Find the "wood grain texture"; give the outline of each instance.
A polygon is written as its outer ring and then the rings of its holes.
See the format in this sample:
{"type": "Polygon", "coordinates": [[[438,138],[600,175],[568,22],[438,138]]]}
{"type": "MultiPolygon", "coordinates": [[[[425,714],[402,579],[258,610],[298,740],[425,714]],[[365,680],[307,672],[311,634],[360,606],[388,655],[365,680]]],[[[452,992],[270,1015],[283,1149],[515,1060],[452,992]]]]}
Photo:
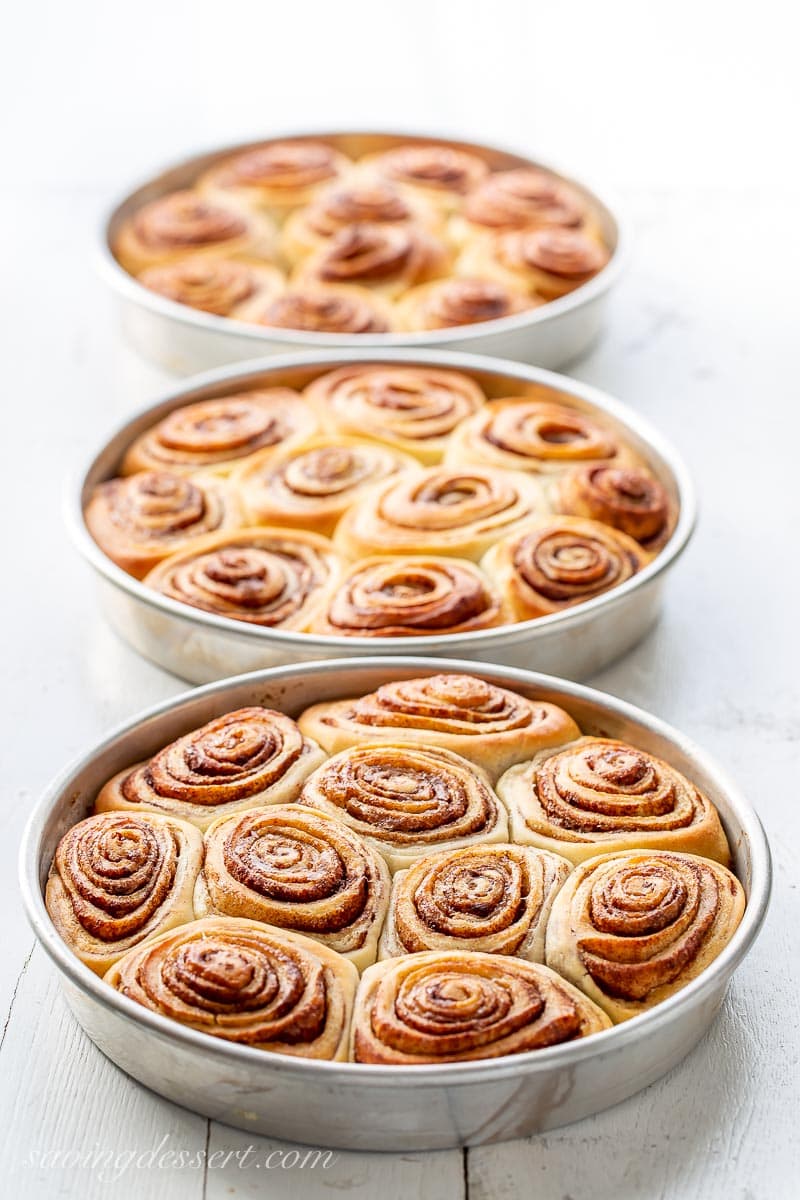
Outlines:
{"type": "MultiPolygon", "coordinates": [[[[394,1197],[570,1200],[791,1200],[800,1171],[796,1126],[800,1013],[797,763],[800,695],[797,649],[800,406],[797,401],[797,162],[788,121],[800,98],[792,36],[779,37],[781,5],[767,0],[753,13],[675,1],[670,16],[633,4],[613,31],[602,5],[539,6],[507,0],[479,20],[454,21],[450,4],[409,0],[401,22],[383,8],[349,1],[319,13],[318,37],[307,37],[308,7],[282,8],[281,32],[292,53],[272,54],[276,18],[254,0],[232,0],[224,24],[211,0],[169,7],[141,0],[135,22],[128,8],[87,0],[82,6],[16,6],[12,21],[16,44],[0,76],[8,178],[0,192],[0,227],[17,231],[5,241],[0,323],[6,331],[3,481],[16,515],[4,531],[6,640],[2,669],[8,737],[0,820],[0,879],[5,967],[0,974],[0,1160],[4,1194],[29,1200],[63,1197],[171,1200],[342,1195],[394,1197]],[[758,807],[776,853],[772,912],[712,1031],[692,1055],[647,1091],[606,1113],[538,1138],[461,1153],[397,1156],[341,1154],[330,1169],[208,1167],[208,1154],[246,1150],[252,1139],[164,1102],[126,1078],[99,1054],[75,1025],[43,953],[34,952],[16,892],[16,850],[28,809],[51,776],[113,723],[185,686],[128,651],[102,624],[89,575],[67,542],[59,515],[64,477],[130,410],[156,395],[166,380],[117,343],[110,304],[89,266],[97,214],[125,183],[191,148],[318,123],[463,129],[469,136],[532,148],[618,187],[638,229],[634,261],[614,303],[608,339],[572,371],[636,406],[680,446],[698,483],[702,517],[696,538],[670,582],[664,618],[638,649],[592,682],[672,720],[720,760],[758,807]],[[150,1151],[163,1147],[197,1156],[200,1166],[128,1167],[111,1180],[84,1166],[35,1166],[45,1154],[150,1151]],[[370,49],[389,36],[397,62],[415,62],[416,88],[370,49]],[[503,63],[503,88],[475,88],[476,68],[503,63]],[[313,86],[296,87],[298,48],[313,86]],[[329,49],[346,25],[346,51],[329,49]]],[[[292,1149],[258,1138],[258,1152],[292,1149]]]]}

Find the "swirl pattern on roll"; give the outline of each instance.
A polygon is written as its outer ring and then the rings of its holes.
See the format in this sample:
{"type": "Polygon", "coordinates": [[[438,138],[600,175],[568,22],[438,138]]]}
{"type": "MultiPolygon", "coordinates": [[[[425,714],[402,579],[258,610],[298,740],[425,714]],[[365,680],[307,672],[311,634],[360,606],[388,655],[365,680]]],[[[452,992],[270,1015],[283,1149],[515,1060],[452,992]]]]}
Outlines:
{"type": "Polygon", "coordinates": [[[384,857],[393,871],[409,865],[432,850],[466,843],[471,840],[503,841],[507,834],[507,817],[483,772],[461,756],[434,746],[410,745],[406,742],[378,742],[355,746],[328,759],[306,780],[299,802],[332,815],[369,840],[384,857]]]}
{"type": "Polygon", "coordinates": [[[474,224],[497,231],[547,226],[579,228],[586,218],[586,207],[576,192],[557,178],[539,169],[522,167],[493,173],[486,179],[466,198],[463,211],[465,218],[474,224]]]}
{"type": "Polygon", "coordinates": [[[302,285],[315,283],[358,286],[376,289],[391,298],[413,285],[445,274],[450,260],[446,246],[423,229],[410,225],[364,223],[344,227],[298,266],[293,281],[302,285]]]}
{"type": "Polygon", "coordinates": [[[320,376],[306,389],[305,396],[318,413],[325,429],[355,435],[364,435],[395,445],[429,463],[438,462],[446,447],[446,439],[462,419],[477,411],[485,400],[482,390],[471,378],[457,371],[424,367],[364,364],[353,364],[320,376]]]}
{"type": "Polygon", "coordinates": [[[484,571],[496,582],[506,597],[515,619],[521,621],[549,615],[596,597],[632,578],[647,563],[647,556],[633,539],[599,522],[556,516],[534,522],[490,549],[481,562],[484,571]]]}
{"type": "Polygon", "coordinates": [[[379,958],[436,950],[456,950],[517,956],[539,962],[544,962],[545,927],[553,899],[569,873],[572,865],[554,854],[505,843],[473,845],[429,855],[394,877],[389,917],[380,941],[379,958]]]}
{"type": "Polygon", "coordinates": [[[46,886],[46,905],[57,931],[73,952],[95,972],[102,975],[126,952],[144,940],[193,918],[192,895],[203,858],[202,838],[197,829],[183,821],[151,813],[108,812],[86,818],[68,830],[58,844],[46,886]]]}
{"type": "Polygon", "coordinates": [[[277,387],[214,398],[185,405],[175,409],[134,441],[124,457],[121,473],[132,474],[139,471],[163,469],[191,472],[206,469],[227,473],[236,461],[265,448],[286,449],[313,435],[317,424],[312,412],[299,394],[287,388],[277,387]]]}
{"type": "Polygon", "coordinates": [[[405,1065],[442,1063],[502,1057],[564,1043],[609,1028],[610,1022],[593,1002],[546,967],[516,958],[459,951],[426,953],[377,963],[365,972],[357,993],[353,1023],[352,1056],[357,1062],[405,1065]]]}
{"type": "Polygon", "coordinates": [[[472,466],[437,466],[378,485],[362,503],[345,514],[335,534],[335,543],[344,555],[355,558],[379,554],[443,554],[478,560],[496,541],[518,529],[523,522],[546,511],[545,500],[539,484],[531,475],[478,465],[472,466]]]}
{"type": "Polygon", "coordinates": [[[498,249],[501,261],[515,269],[520,268],[534,272],[545,295],[584,282],[598,272],[608,260],[608,253],[600,243],[578,231],[547,228],[538,230],[514,232],[501,236],[498,249]]]}
{"type": "Polygon", "coordinates": [[[650,753],[618,740],[585,736],[558,751],[543,751],[527,764],[515,766],[499,781],[498,790],[511,813],[513,840],[557,852],[575,863],[605,851],[639,848],[669,849],[702,855],[728,865],[731,859],[728,843],[717,812],[710,800],[678,770],[650,753]]]}
{"type": "Polygon", "coordinates": [[[589,859],[572,873],[553,903],[546,936],[546,958],[549,965],[582,988],[616,1023],[639,1014],[691,982],[726,947],[741,920],[745,902],[742,886],[731,872],[716,862],[694,855],[659,851],[630,850],[589,859]]]}
{"type": "Polygon", "coordinates": [[[326,143],[310,139],[298,139],[271,142],[240,152],[209,170],[200,182],[200,186],[216,194],[219,190],[231,192],[268,211],[280,220],[292,207],[310,202],[319,191],[348,171],[351,162],[345,156],[326,143]]]}
{"type": "MultiPolygon", "coordinates": [[[[509,397],[491,401],[458,427],[449,444],[446,461],[454,464],[472,462],[540,474],[560,472],[577,463],[627,462],[633,455],[613,431],[576,409],[550,399],[531,397],[509,397]]],[[[540,389],[543,397],[553,394],[550,389],[540,389]]]]}
{"type": "Polygon", "coordinates": [[[229,619],[269,628],[306,630],[324,600],[325,589],[338,581],[342,565],[327,538],[299,529],[292,531],[266,527],[199,539],[189,548],[166,559],[144,578],[145,585],[173,600],[229,619]]]}
{"type": "Polygon", "coordinates": [[[139,282],[149,289],[173,301],[216,316],[240,318],[244,319],[248,306],[257,302],[263,304],[283,290],[285,278],[277,268],[264,263],[250,263],[208,256],[192,256],[175,262],[147,268],[139,277],[139,282]]]}
{"type": "Polygon", "coordinates": [[[444,329],[501,319],[528,310],[536,305],[536,300],[510,288],[498,281],[475,278],[454,278],[431,281],[411,289],[398,301],[397,310],[403,328],[409,331],[444,329]]]}
{"type": "Polygon", "coordinates": [[[106,983],[143,1007],[206,1034],[277,1053],[318,1059],[339,1060],[347,1058],[347,1038],[357,975],[354,964],[311,939],[245,919],[209,918],[190,923],[129,953],[106,974],[106,983]]]}
{"type": "Polygon", "coordinates": [[[436,144],[407,144],[366,156],[362,161],[364,168],[396,183],[421,190],[425,194],[447,205],[453,205],[488,175],[488,165],[478,156],[451,146],[436,144]]]}
{"type": "Polygon", "coordinates": [[[392,322],[391,308],[371,291],[355,286],[341,286],[317,284],[293,287],[264,306],[251,312],[249,319],[255,324],[310,332],[351,334],[366,333],[382,333],[390,331],[392,322]]]}
{"type": "Polygon", "coordinates": [[[431,229],[437,226],[437,220],[429,206],[381,179],[365,177],[352,179],[327,188],[311,205],[293,212],[282,231],[281,246],[285,256],[291,262],[298,262],[307,254],[320,248],[344,229],[354,225],[405,225],[416,223],[431,229]]]}
{"type": "Polygon", "coordinates": [[[235,495],[223,481],[188,477],[164,470],[140,472],[132,476],[109,480],[96,488],[85,510],[86,524],[96,542],[117,565],[141,579],[157,564],[203,535],[236,528],[241,524],[241,511],[235,495]]]}
{"type": "Polygon", "coordinates": [[[506,620],[502,598],[492,587],[487,577],[470,561],[452,558],[409,557],[374,557],[359,561],[330,595],[312,623],[311,632],[328,635],[370,637],[396,637],[464,633],[497,626],[506,620]]]}
{"type": "Polygon", "coordinates": [[[454,752],[483,767],[494,780],[510,765],[527,760],[544,747],[563,745],[581,735],[576,724],[566,712],[552,703],[531,700],[472,675],[444,673],[388,683],[358,699],[318,703],[305,711],[298,720],[301,729],[331,754],[378,739],[440,747],[454,752]]]}
{"type": "Polygon", "coordinates": [[[371,485],[417,467],[414,459],[391,447],[353,438],[330,436],[311,439],[296,450],[284,455],[254,455],[234,473],[233,482],[252,523],[312,529],[331,536],[339,519],[349,507],[360,500],[371,485]]]}
{"type": "Polygon", "coordinates": [[[187,820],[202,830],[207,828],[216,817],[251,808],[294,800],[303,782],[325,757],[318,746],[303,735],[295,721],[275,710],[255,706],[224,714],[171,743],[146,762],[120,772],[102,788],[96,803],[96,811],[158,811],[187,820]]]}
{"type": "Polygon", "coordinates": [[[577,516],[595,519],[622,531],[649,549],[658,550],[671,534],[675,519],[674,507],[663,485],[649,472],[640,467],[585,466],[574,468],[559,481],[556,493],[556,502],[560,511],[577,516]]]}

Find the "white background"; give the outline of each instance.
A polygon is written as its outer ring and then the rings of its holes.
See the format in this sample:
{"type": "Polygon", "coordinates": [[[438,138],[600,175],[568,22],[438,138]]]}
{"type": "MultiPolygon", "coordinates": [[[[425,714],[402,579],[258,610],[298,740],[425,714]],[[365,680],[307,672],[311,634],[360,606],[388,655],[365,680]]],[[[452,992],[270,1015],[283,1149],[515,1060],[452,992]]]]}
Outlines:
{"type": "Polygon", "coordinates": [[[798,211],[798,39],[784,3],[680,3],[364,3],[102,2],[18,4],[4,24],[1,68],[0,328],[5,329],[2,442],[5,731],[0,816],[0,888],[4,913],[0,1000],[0,1171],[9,1196],[220,1198],[226,1196],[395,1196],[623,1200],[664,1196],[788,1200],[797,1194],[798,925],[798,555],[798,211]],[[93,1049],[67,1013],[52,972],[24,924],[14,881],[16,850],[27,811],[50,776],[112,723],[183,686],[119,644],[99,621],[87,572],[66,542],[58,506],[65,476],[129,410],[155,395],[163,380],[118,345],[106,295],[91,268],[92,239],[104,205],[127,185],[188,151],[291,129],[383,126],[483,138],[550,158],[619,193],[637,228],[634,263],[615,300],[608,338],[572,371],[639,408],[679,444],[697,479],[703,513],[698,535],[677,569],[661,625],[635,652],[592,682],[643,705],[688,731],[727,766],[757,805],[773,841],[777,880],[771,915],[711,1034],[685,1062],[644,1093],[608,1113],[530,1141],[443,1155],[342,1156],[328,1172],[128,1169],[113,1183],[88,1170],[31,1165],[49,1151],[148,1150],[168,1135],[170,1148],[238,1147],[250,1139],[164,1103],[125,1078],[93,1049]]]}

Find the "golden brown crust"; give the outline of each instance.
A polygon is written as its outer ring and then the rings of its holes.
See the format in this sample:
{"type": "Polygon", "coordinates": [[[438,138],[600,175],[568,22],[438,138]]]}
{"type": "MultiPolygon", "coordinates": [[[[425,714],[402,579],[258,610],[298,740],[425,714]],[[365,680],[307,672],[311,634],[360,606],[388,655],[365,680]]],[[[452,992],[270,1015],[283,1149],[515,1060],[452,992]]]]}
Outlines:
{"type": "Polygon", "coordinates": [[[600,241],[578,230],[546,227],[548,228],[520,230],[477,238],[467,244],[458,261],[456,268],[458,274],[499,279],[511,286],[548,299],[557,299],[585,283],[596,275],[609,261],[609,252],[600,241]]]}
{"type": "Polygon", "coordinates": [[[318,193],[350,170],[353,165],[347,157],[326,143],[312,139],[291,139],[270,142],[236,154],[209,170],[199,181],[199,189],[218,195],[234,196],[252,206],[267,212],[280,221],[295,207],[311,202],[318,193]]]}
{"type": "Polygon", "coordinates": [[[589,859],[572,873],[553,903],[546,936],[546,963],[586,992],[616,1023],[637,1016],[684,987],[719,955],[731,939],[744,913],[745,901],[742,885],[723,865],[698,856],[661,851],[630,850],[589,859]]]}
{"type": "Polygon", "coordinates": [[[243,318],[255,324],[271,327],[319,333],[348,334],[370,333],[375,334],[390,332],[395,327],[392,306],[372,290],[351,285],[309,284],[292,286],[265,304],[251,307],[243,318]]]}
{"type": "Polygon", "coordinates": [[[361,698],[316,704],[298,717],[300,728],[331,754],[378,739],[440,747],[454,752],[483,767],[492,779],[497,779],[511,764],[524,761],[545,747],[562,745],[581,735],[577,725],[566,712],[553,704],[531,700],[472,675],[442,674],[388,683],[361,698]]]}
{"type": "Polygon", "coordinates": [[[600,1009],[572,986],[545,967],[516,958],[457,951],[421,954],[379,962],[365,972],[358,989],[353,1019],[352,1058],[358,1062],[411,1065],[478,1060],[525,1052],[574,1040],[607,1029],[611,1024],[600,1009]]]}
{"type": "Polygon", "coordinates": [[[620,530],[636,540],[652,553],[656,553],[671,536],[677,517],[677,510],[663,485],[645,468],[633,466],[580,466],[570,471],[556,484],[555,503],[560,512],[595,519],[620,530]]]}
{"type": "Polygon", "coordinates": [[[545,928],[552,901],[572,868],[570,863],[554,854],[506,843],[473,845],[429,855],[394,877],[388,920],[381,935],[379,959],[434,950],[464,950],[472,952],[513,955],[539,962],[544,962],[545,928]]]}
{"type": "Polygon", "coordinates": [[[585,736],[559,750],[539,752],[531,762],[513,767],[498,783],[498,790],[511,815],[513,841],[551,850],[577,863],[601,853],[638,848],[651,848],[687,852],[711,858],[726,866],[731,862],[728,843],[714,805],[679,771],[655,756],[619,740],[585,736]]]}
{"type": "Polygon", "coordinates": [[[264,263],[242,261],[210,255],[191,255],[177,261],[151,267],[141,273],[139,280],[144,286],[170,300],[213,315],[235,319],[248,319],[246,315],[252,306],[264,307],[285,289],[284,275],[277,267],[264,263]]]}
{"type": "Polygon", "coordinates": [[[118,773],[101,789],[96,802],[96,812],[161,812],[187,821],[204,831],[216,818],[252,808],[295,800],[304,781],[325,757],[318,745],[303,735],[295,721],[279,712],[255,706],[224,714],[167,745],[148,761],[118,773]]]}
{"type": "Polygon", "coordinates": [[[205,861],[195,892],[195,912],[198,917],[210,915],[244,917],[304,934],[349,958],[360,970],[375,961],[378,940],[389,903],[390,879],[384,860],[347,826],[324,813],[295,803],[255,809],[216,820],[205,833],[205,861]]]}
{"type": "Polygon", "coordinates": [[[465,196],[488,175],[488,166],[479,156],[452,146],[440,144],[408,143],[387,150],[367,155],[360,160],[359,168],[414,191],[438,206],[448,210],[457,206],[465,196]]]}
{"type": "Polygon", "coordinates": [[[482,568],[501,590],[516,622],[552,614],[594,598],[632,578],[649,560],[638,543],[624,534],[599,522],[567,517],[549,516],[526,524],[521,530],[492,547],[481,561],[482,568]]]}
{"type": "Polygon", "coordinates": [[[488,578],[471,562],[454,558],[377,556],[359,561],[332,590],[310,626],[310,632],[327,635],[369,637],[439,636],[477,631],[504,624],[508,618],[501,595],[491,585],[488,578]]]}
{"type": "Polygon", "coordinates": [[[556,227],[579,229],[586,224],[589,216],[586,204],[575,190],[558,178],[538,168],[522,167],[492,173],[466,198],[463,210],[464,219],[477,230],[495,232],[527,228],[556,227]]]}
{"type": "Polygon", "coordinates": [[[341,574],[342,563],[328,538],[300,529],[290,530],[267,527],[255,527],[223,535],[197,539],[190,548],[166,559],[144,578],[145,585],[176,601],[216,615],[265,627],[305,631],[324,600],[326,589],[335,584],[341,574]]]}
{"type": "Polygon", "coordinates": [[[109,812],[87,817],[68,830],[60,840],[49,873],[46,890],[46,905],[58,934],[81,960],[100,976],[132,948],[162,932],[194,919],[192,900],[196,878],[204,860],[201,834],[192,825],[173,817],[144,812],[138,813],[109,812]]]}
{"type": "Polygon", "coordinates": [[[182,475],[164,470],[141,472],[133,476],[108,480],[96,488],[85,510],[86,525],[95,540],[109,558],[124,570],[140,579],[166,558],[192,544],[195,539],[212,533],[235,529],[242,524],[242,513],[236,494],[223,480],[182,475]]]}
{"type": "Polygon", "coordinates": [[[299,264],[292,277],[292,285],[354,285],[375,290],[390,299],[398,296],[409,287],[447,274],[452,256],[446,245],[422,228],[411,225],[371,224],[363,223],[344,227],[299,264]]]}
{"type": "Polygon", "coordinates": [[[316,432],[317,424],[314,414],[299,394],[290,388],[274,387],[222,396],[185,405],[175,409],[134,441],[123,459],[122,474],[127,475],[140,471],[162,469],[192,473],[202,469],[228,474],[235,462],[262,449],[284,450],[305,440],[316,432]]]}
{"type": "Polygon", "coordinates": [[[129,953],[106,974],[105,981],[113,988],[144,1007],[199,1032],[276,1053],[317,1059],[340,1060],[347,1058],[347,1037],[358,974],[353,964],[321,944],[303,936],[241,918],[210,918],[190,923],[129,953]]]}
{"type": "Polygon", "coordinates": [[[445,329],[502,319],[536,307],[541,301],[508,287],[500,281],[475,278],[453,277],[429,282],[410,289],[397,302],[398,321],[401,328],[408,331],[445,329]]]}

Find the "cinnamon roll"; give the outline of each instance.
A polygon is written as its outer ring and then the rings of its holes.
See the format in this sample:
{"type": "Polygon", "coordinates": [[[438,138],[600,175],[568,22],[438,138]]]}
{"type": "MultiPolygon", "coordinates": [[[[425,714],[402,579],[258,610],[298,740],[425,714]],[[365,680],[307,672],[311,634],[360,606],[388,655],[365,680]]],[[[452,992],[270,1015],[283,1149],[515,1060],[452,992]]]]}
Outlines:
{"type": "Polygon", "coordinates": [[[267,805],[286,803],[295,800],[306,777],[326,758],[318,746],[303,734],[292,719],[277,711],[255,706],[225,714],[169,744],[148,761],[119,772],[100,790],[94,810],[99,813],[123,811],[126,815],[155,811],[187,821],[204,831],[217,817],[267,805]]]}
{"type": "Polygon", "coordinates": [[[199,188],[216,196],[233,197],[267,213],[280,222],[293,208],[310,203],[320,192],[352,169],[351,160],[328,144],[310,138],[269,142],[238,153],[208,170],[199,182],[199,188]]]}
{"type": "Polygon", "coordinates": [[[448,849],[473,842],[488,843],[507,840],[507,814],[490,787],[487,775],[472,763],[449,750],[397,740],[361,744],[343,751],[323,763],[304,783],[299,802],[339,819],[361,836],[385,858],[392,872],[407,867],[435,849],[448,849]]]}
{"type": "Polygon", "coordinates": [[[285,258],[294,265],[311,253],[325,247],[334,236],[349,226],[362,224],[419,225],[434,230],[440,222],[426,201],[413,197],[379,178],[355,177],[325,190],[310,206],[296,210],[288,219],[282,232],[280,245],[285,258]]]}
{"type": "Polygon", "coordinates": [[[663,485],[646,469],[635,466],[585,466],[573,468],[558,481],[554,496],[555,506],[559,512],[598,520],[619,530],[633,538],[649,551],[654,554],[669,540],[677,520],[677,509],[663,485]]]}
{"type": "Polygon", "coordinates": [[[732,873],[718,863],[694,855],[661,851],[632,850],[596,856],[583,863],[570,876],[553,903],[546,933],[546,963],[578,986],[617,1023],[635,1016],[673,995],[701,973],[726,947],[740,922],[745,906],[744,889],[732,873]]]}
{"type": "Polygon", "coordinates": [[[379,936],[387,911],[391,884],[387,866],[381,857],[340,821],[302,805],[288,804],[253,810],[216,820],[205,833],[205,862],[195,891],[195,912],[198,917],[210,915],[245,917],[304,934],[350,959],[360,970],[375,961],[379,936]]]}
{"type": "Polygon", "coordinates": [[[450,440],[444,461],[455,465],[472,462],[542,474],[562,472],[573,464],[629,463],[633,461],[633,454],[610,427],[570,406],[552,400],[552,389],[540,388],[541,396],[513,397],[491,400],[470,418],[460,423],[450,440]]]}
{"type": "Polygon", "coordinates": [[[294,451],[276,456],[272,451],[252,456],[234,472],[232,480],[251,523],[312,529],[324,535],[331,535],[344,512],[360,500],[371,485],[406,471],[419,469],[416,460],[391,447],[353,438],[329,436],[313,438],[294,451]]]}
{"type": "Polygon", "coordinates": [[[545,929],[553,899],[571,870],[571,864],[553,854],[507,843],[469,846],[430,855],[394,876],[389,915],[381,937],[379,959],[422,952],[460,950],[492,954],[512,955],[538,962],[544,962],[545,929]]]}
{"type": "Polygon", "coordinates": [[[374,290],[389,301],[414,285],[446,275],[451,265],[451,256],[448,248],[425,229],[413,225],[363,224],[345,226],[299,264],[292,277],[293,287],[323,284],[356,285],[374,290]]]}
{"type": "Polygon", "coordinates": [[[311,624],[309,631],[325,635],[371,637],[433,636],[469,632],[503,625],[508,619],[502,597],[492,586],[486,576],[471,562],[454,558],[433,558],[420,556],[394,557],[373,557],[359,561],[333,590],[311,624]]]}
{"type": "Polygon", "coordinates": [[[503,592],[515,620],[522,621],[555,613],[582,603],[617,587],[636,574],[649,560],[637,542],[622,533],[599,522],[567,517],[552,516],[533,522],[491,548],[481,560],[481,567],[503,592]]]}
{"type": "Polygon", "coordinates": [[[358,974],[353,964],[328,948],[304,936],[240,918],[209,918],[189,923],[130,952],[104,976],[109,986],[147,1009],[201,1033],[280,1054],[316,1059],[346,1060],[349,1028],[358,974]]]}
{"type": "Polygon", "coordinates": [[[365,971],[357,992],[353,1021],[351,1057],[357,1062],[391,1065],[433,1064],[496,1058],[569,1042],[608,1029],[612,1023],[590,999],[547,967],[516,958],[454,950],[421,954],[379,962],[365,971]]]}
{"type": "Polygon", "coordinates": [[[165,558],[191,544],[201,535],[235,529],[241,524],[242,514],[236,494],[223,480],[187,476],[164,470],[154,470],[104,482],[95,489],[85,511],[86,524],[94,539],[109,558],[124,570],[140,579],[165,558]]]}
{"type": "Polygon", "coordinates": [[[441,674],[384,684],[374,692],[357,699],[321,703],[308,708],[297,721],[301,729],[331,754],[377,739],[440,747],[454,752],[483,767],[492,779],[497,779],[510,765],[527,760],[544,747],[562,745],[580,736],[579,728],[568,714],[554,704],[529,699],[471,675],[441,674]]]}
{"type": "Polygon", "coordinates": [[[408,331],[445,329],[472,325],[476,323],[501,319],[536,307],[542,301],[510,288],[501,282],[492,280],[455,277],[426,283],[410,289],[397,303],[397,318],[401,329],[408,331]]]}
{"type": "Polygon", "coordinates": [[[249,308],[244,319],[258,325],[317,333],[349,334],[377,334],[391,332],[395,322],[392,306],[372,290],[352,285],[317,285],[293,286],[266,304],[249,308]]]}
{"type": "Polygon", "coordinates": [[[316,433],[317,423],[313,413],[298,393],[288,388],[274,387],[222,396],[185,405],[172,411],[134,441],[123,459],[122,474],[127,475],[140,471],[164,469],[187,472],[209,469],[226,475],[236,461],[265,448],[288,449],[316,433]]]}
{"type": "Polygon", "coordinates": [[[267,264],[211,256],[193,255],[177,261],[148,268],[139,277],[139,282],[149,289],[175,302],[216,316],[246,320],[253,305],[259,310],[267,305],[285,289],[284,275],[277,267],[267,264]]]}
{"type": "Polygon", "coordinates": [[[452,370],[425,367],[371,364],[352,364],[320,376],[305,391],[306,399],[318,413],[324,428],[328,431],[367,437],[387,443],[412,454],[426,464],[434,464],[440,460],[447,446],[447,438],[464,418],[476,412],[486,400],[478,384],[466,375],[452,370]]]}
{"type": "Polygon", "coordinates": [[[402,186],[447,212],[458,207],[466,195],[486,178],[489,172],[487,164],[476,154],[443,144],[410,143],[364,156],[359,162],[359,169],[402,186]]]}
{"type": "Polygon", "coordinates": [[[108,812],[86,818],[67,831],[58,844],[46,885],[46,905],[57,932],[73,952],[97,974],[102,975],[129,950],[156,935],[193,919],[193,890],[204,858],[201,833],[185,821],[152,813],[108,812]]]}
{"type": "Polygon", "coordinates": [[[334,542],[343,555],[353,558],[377,554],[445,554],[477,560],[497,541],[519,528],[522,522],[547,510],[540,484],[530,475],[475,465],[460,467],[436,466],[377,485],[357,508],[351,508],[343,517],[336,530],[334,542]]]}
{"type": "Polygon", "coordinates": [[[338,580],[342,568],[329,540],[308,531],[264,527],[241,530],[237,532],[196,540],[190,548],[165,560],[144,578],[145,585],[176,601],[230,619],[271,628],[305,631],[324,599],[324,590],[338,580]]]}
{"type": "Polygon", "coordinates": [[[478,238],[467,244],[456,265],[456,274],[497,279],[511,287],[550,300],[564,295],[590,280],[605,266],[609,259],[609,252],[600,242],[578,230],[562,228],[544,228],[517,231],[478,238]]]}
{"type": "Polygon", "coordinates": [[[270,221],[224,198],[210,198],[190,189],[172,193],[147,203],[123,223],[113,243],[114,254],[125,269],[135,275],[152,267],[173,262],[189,255],[249,255],[255,258],[271,260],[274,250],[274,231],[270,221]]]}
{"type": "Polygon", "coordinates": [[[461,213],[453,218],[452,236],[463,242],[470,236],[531,228],[556,227],[595,232],[596,224],[588,205],[574,188],[544,170],[534,167],[519,167],[490,174],[466,198],[461,213]]]}
{"type": "Polygon", "coordinates": [[[576,864],[603,852],[654,848],[699,854],[728,866],[731,852],[717,812],[706,796],[677,770],[657,757],[621,741],[595,737],[583,737],[561,749],[540,751],[531,762],[512,767],[498,782],[498,792],[510,811],[513,841],[557,852],[576,864]]]}

